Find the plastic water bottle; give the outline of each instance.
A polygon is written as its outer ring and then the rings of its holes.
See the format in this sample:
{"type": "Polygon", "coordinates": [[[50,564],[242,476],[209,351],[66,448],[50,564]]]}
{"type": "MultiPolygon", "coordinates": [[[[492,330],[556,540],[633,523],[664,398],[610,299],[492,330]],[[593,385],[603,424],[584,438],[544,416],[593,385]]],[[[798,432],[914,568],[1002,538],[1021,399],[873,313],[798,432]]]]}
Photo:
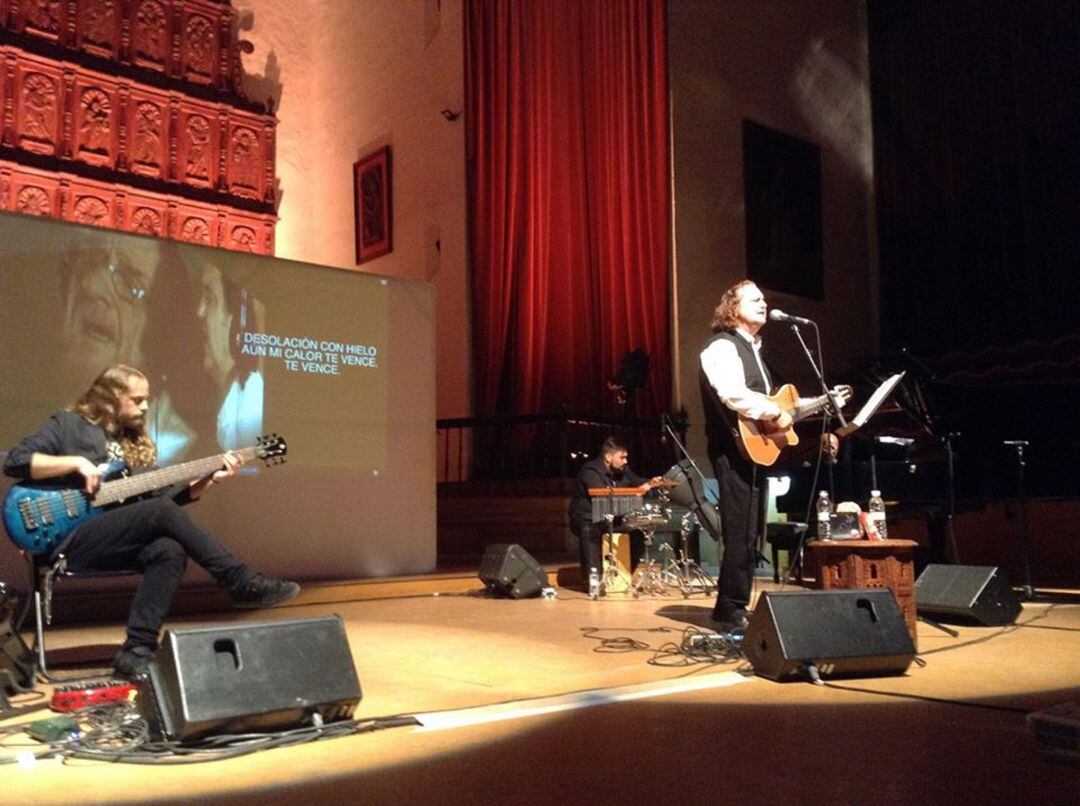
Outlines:
{"type": "Polygon", "coordinates": [[[887,538],[887,525],[886,520],[885,505],[879,490],[871,490],[871,496],[868,503],[868,519],[876,532],[876,537],[883,540],[887,538]]]}
{"type": "Polygon", "coordinates": [[[589,598],[594,600],[599,598],[600,592],[600,578],[596,568],[592,567],[590,570],[588,582],[588,592],[589,598]]]}
{"type": "Polygon", "coordinates": [[[817,516],[817,536],[819,540],[831,540],[830,518],[832,510],[832,504],[827,490],[820,490],[816,506],[817,516]]]}

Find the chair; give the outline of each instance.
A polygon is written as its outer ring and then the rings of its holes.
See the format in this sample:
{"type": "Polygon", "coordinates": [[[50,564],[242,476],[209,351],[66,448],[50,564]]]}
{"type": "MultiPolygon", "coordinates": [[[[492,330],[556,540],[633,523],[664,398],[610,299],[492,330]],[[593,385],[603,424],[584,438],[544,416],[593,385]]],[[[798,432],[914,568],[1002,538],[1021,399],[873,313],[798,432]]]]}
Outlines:
{"type": "Polygon", "coordinates": [[[50,562],[41,562],[42,558],[25,552],[30,569],[35,626],[33,644],[31,648],[37,657],[38,672],[48,682],[59,681],[48,668],[44,629],[52,624],[52,601],[56,580],[65,578],[69,579],[91,577],[114,577],[135,575],[139,572],[126,570],[112,571],[77,572],[68,569],[66,556],[61,552],[50,562]]]}
{"type": "MultiPolygon", "coordinates": [[[[783,550],[797,554],[802,544],[808,525],[800,522],[768,522],[766,526],[766,539],[770,545],[774,582],[780,583],[779,560],[779,552],[783,550]]],[[[801,559],[797,556],[792,562],[792,566],[796,568],[796,578],[801,585],[802,579],[802,570],[801,559]]]]}

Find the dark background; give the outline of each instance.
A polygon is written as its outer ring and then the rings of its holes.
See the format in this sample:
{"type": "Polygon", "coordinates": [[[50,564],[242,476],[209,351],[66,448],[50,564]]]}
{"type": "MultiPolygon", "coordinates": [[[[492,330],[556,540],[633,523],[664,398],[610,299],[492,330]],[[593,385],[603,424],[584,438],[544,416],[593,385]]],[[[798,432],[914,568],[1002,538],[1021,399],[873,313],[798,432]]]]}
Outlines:
{"type": "Polygon", "coordinates": [[[1077,212],[1080,206],[1080,4],[1072,0],[964,0],[960,2],[869,0],[868,13],[882,311],[882,348],[909,347],[916,355],[933,356],[1031,340],[1049,341],[1080,331],[1077,317],[1080,276],[1077,212]]]}

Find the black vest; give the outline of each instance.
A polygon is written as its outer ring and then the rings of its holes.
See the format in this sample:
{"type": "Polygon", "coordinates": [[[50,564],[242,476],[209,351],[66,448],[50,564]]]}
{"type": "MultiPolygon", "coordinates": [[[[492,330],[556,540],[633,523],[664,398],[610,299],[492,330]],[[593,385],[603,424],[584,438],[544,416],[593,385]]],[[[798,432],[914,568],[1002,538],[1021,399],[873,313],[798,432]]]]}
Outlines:
{"type": "MultiPolygon", "coordinates": [[[[710,456],[726,455],[735,456],[740,455],[735,440],[737,425],[737,415],[721,402],[699,361],[699,382],[706,424],[706,433],[708,441],[708,451],[710,456]]],[[[723,331],[714,335],[702,348],[702,352],[715,342],[722,339],[731,342],[735,347],[742,364],[747,386],[750,390],[766,394],[771,392],[760,370],[752,347],[745,338],[732,331],[723,331]]]]}

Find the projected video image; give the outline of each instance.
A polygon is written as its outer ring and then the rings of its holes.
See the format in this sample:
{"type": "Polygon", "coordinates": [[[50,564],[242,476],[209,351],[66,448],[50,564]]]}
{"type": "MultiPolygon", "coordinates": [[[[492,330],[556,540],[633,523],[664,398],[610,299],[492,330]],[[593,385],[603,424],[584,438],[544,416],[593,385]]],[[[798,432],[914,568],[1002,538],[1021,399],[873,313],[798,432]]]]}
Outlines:
{"type": "MultiPolygon", "coordinates": [[[[287,443],[287,455],[271,469],[254,459],[225,491],[198,502],[199,519],[240,554],[260,557],[267,571],[300,578],[381,575],[428,570],[434,563],[434,353],[432,289],[424,284],[0,213],[0,453],[37,430],[51,414],[76,400],[104,368],[119,361],[142,369],[150,384],[149,430],[163,465],[211,457],[227,449],[251,447],[262,434],[275,433],[287,443]]],[[[18,558],[0,551],[0,577],[18,567],[18,558]]]]}
{"type": "MultiPolygon", "coordinates": [[[[184,275],[197,294],[196,314],[201,328],[198,338],[202,348],[202,369],[209,378],[212,399],[217,407],[212,428],[215,445],[221,449],[237,449],[254,444],[264,430],[264,369],[262,356],[247,343],[250,334],[265,327],[265,307],[252,294],[224,276],[218,267],[205,263],[200,266],[186,266],[184,275]]],[[[201,424],[202,438],[197,424],[186,422],[173,396],[183,398],[183,391],[173,391],[173,387],[187,384],[169,383],[170,375],[164,374],[149,419],[152,424],[151,432],[164,462],[187,458],[195,444],[207,442],[209,423],[201,424]]]]}
{"type": "Polygon", "coordinates": [[[28,410],[22,428],[30,430],[45,413],[74,401],[103,368],[119,361],[142,369],[150,379],[152,398],[148,421],[163,464],[252,445],[267,428],[305,432],[305,445],[319,450],[320,461],[379,464],[383,439],[370,432],[345,456],[350,426],[379,421],[387,409],[382,347],[386,337],[386,296],[369,287],[346,293],[331,272],[308,270],[303,278],[270,269],[265,259],[154,239],[3,217],[0,222],[6,308],[4,378],[16,382],[5,391],[12,412],[28,410]],[[329,417],[337,422],[334,429],[312,429],[309,423],[329,417]],[[305,403],[321,410],[297,417],[305,403]]]}

